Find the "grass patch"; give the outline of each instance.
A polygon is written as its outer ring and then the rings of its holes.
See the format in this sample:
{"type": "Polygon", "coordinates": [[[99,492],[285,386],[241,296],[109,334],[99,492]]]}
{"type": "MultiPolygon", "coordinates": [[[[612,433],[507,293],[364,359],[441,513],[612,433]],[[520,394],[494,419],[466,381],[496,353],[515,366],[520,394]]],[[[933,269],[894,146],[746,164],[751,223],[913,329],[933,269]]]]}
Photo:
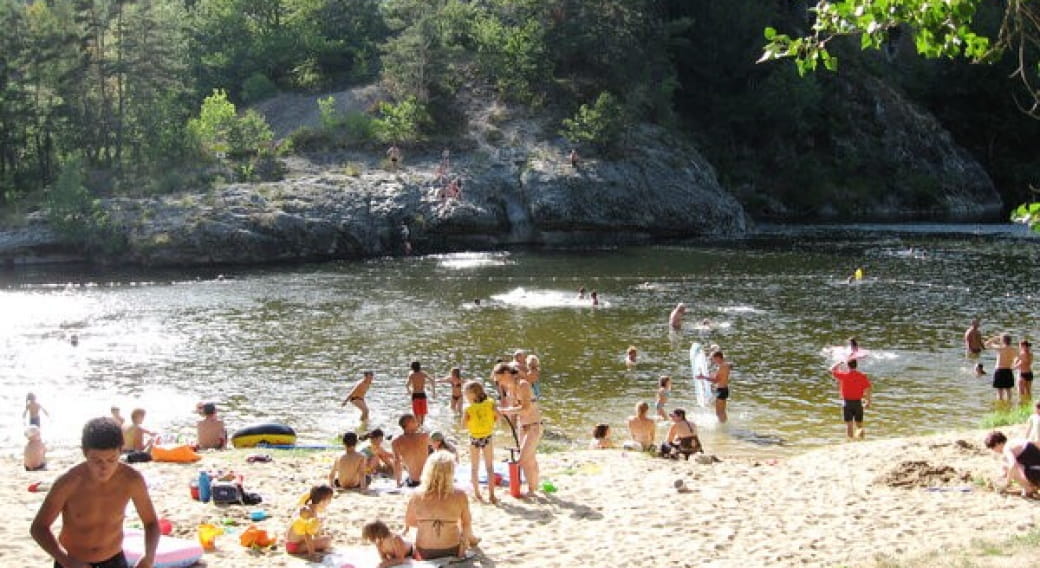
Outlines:
{"type": "Polygon", "coordinates": [[[985,428],[995,428],[1005,426],[1022,424],[1027,421],[1033,410],[1031,405],[1027,404],[1018,406],[996,410],[983,416],[980,422],[980,427],[985,428]]]}
{"type": "Polygon", "coordinates": [[[933,568],[937,566],[952,567],[1027,566],[1036,565],[1037,549],[1040,544],[1040,528],[1035,528],[1029,532],[999,541],[973,539],[968,547],[957,550],[946,550],[936,553],[930,553],[903,559],[880,556],[873,565],[876,568],[933,568]]]}

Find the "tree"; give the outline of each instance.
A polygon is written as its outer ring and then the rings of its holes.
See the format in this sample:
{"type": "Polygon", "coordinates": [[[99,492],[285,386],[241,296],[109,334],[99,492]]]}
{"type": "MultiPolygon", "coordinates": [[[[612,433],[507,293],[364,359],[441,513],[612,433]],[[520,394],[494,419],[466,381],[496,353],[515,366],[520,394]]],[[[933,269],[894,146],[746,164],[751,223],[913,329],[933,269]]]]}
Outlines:
{"type": "MultiPolygon", "coordinates": [[[[992,63],[1008,53],[1017,60],[1017,66],[1011,77],[1018,79],[1028,98],[1028,102],[1016,101],[1023,112],[1035,119],[1040,118],[1040,2],[1033,0],[1008,0],[995,42],[976,28],[976,16],[982,0],[844,0],[837,2],[819,0],[812,10],[815,15],[811,34],[793,38],[768,26],[764,31],[766,44],[759,62],[782,58],[792,58],[801,74],[816,70],[821,63],[828,70],[837,70],[838,60],[827,47],[830,42],[839,37],[858,36],[863,49],[879,49],[897,30],[907,29],[912,33],[915,47],[919,54],[932,58],[967,58],[972,61],[992,63]]],[[[1031,203],[1019,207],[1012,215],[1013,220],[1027,223],[1040,233],[1040,203],[1031,203]]]]}
{"type": "Polygon", "coordinates": [[[601,92],[592,106],[585,104],[581,105],[573,118],[563,119],[562,124],[563,128],[560,133],[572,143],[577,144],[587,144],[606,152],[616,151],[620,146],[624,132],[628,125],[628,119],[623,107],[615,96],[608,92],[601,92]]]}

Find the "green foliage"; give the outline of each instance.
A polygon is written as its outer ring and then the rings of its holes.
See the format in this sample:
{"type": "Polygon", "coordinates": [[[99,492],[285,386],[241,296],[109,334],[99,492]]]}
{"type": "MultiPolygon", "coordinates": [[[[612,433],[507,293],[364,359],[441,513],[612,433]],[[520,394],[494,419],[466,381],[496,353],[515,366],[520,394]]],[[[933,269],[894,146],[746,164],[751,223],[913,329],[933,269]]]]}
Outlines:
{"type": "Polygon", "coordinates": [[[1040,202],[1034,202],[1021,205],[1014,210],[1011,215],[1011,221],[1029,225],[1033,231],[1040,233],[1040,202]]]}
{"type": "Polygon", "coordinates": [[[563,119],[561,134],[573,144],[588,145],[601,150],[610,152],[618,149],[622,141],[622,137],[629,123],[623,107],[615,96],[608,92],[602,92],[591,107],[585,103],[579,107],[573,118],[563,119]]]}
{"type": "Polygon", "coordinates": [[[265,100],[274,96],[278,93],[278,86],[263,73],[257,72],[249,76],[242,84],[242,98],[244,102],[253,103],[265,100]]]}
{"type": "Polygon", "coordinates": [[[378,106],[379,117],[373,121],[373,127],[376,139],[381,142],[386,143],[408,144],[417,142],[423,139],[425,129],[431,126],[432,122],[426,109],[415,97],[410,97],[396,104],[381,101],[378,106]]]}
{"type": "Polygon", "coordinates": [[[980,421],[980,428],[996,428],[1005,426],[1018,425],[1027,421],[1033,410],[1030,404],[1025,404],[1006,408],[999,409],[985,415],[980,421]]]}
{"type": "Polygon", "coordinates": [[[338,127],[339,119],[335,106],[336,102],[334,97],[330,95],[324,98],[319,98],[317,102],[319,109],[319,116],[322,129],[330,131],[338,127]]]}
{"type": "Polygon", "coordinates": [[[121,252],[126,246],[125,240],[112,224],[99,202],[84,185],[83,159],[76,157],[71,159],[63,166],[57,179],[47,194],[47,214],[50,225],[68,242],[89,253],[98,252],[109,255],[121,252]]]}
{"type": "Polygon", "coordinates": [[[475,23],[474,35],[477,45],[478,63],[483,74],[494,82],[499,92],[507,98],[527,103],[539,103],[544,87],[549,83],[551,63],[546,47],[545,29],[538,20],[530,20],[519,25],[508,26],[496,18],[487,15],[475,23]]]}
{"type": "Polygon", "coordinates": [[[257,154],[269,146],[273,138],[273,134],[265,119],[252,108],[241,115],[237,114],[235,105],[229,101],[225,91],[217,90],[204,100],[198,117],[190,120],[187,127],[207,151],[233,158],[239,158],[257,154]]]}

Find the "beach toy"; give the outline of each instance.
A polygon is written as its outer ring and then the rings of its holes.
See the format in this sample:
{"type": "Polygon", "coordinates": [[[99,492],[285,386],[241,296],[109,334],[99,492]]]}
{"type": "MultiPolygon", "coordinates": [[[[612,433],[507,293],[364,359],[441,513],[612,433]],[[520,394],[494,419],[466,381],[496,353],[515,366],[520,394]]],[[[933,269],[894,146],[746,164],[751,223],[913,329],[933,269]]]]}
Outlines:
{"type": "Polygon", "coordinates": [[[165,518],[160,518],[158,521],[159,526],[161,535],[171,535],[173,527],[171,522],[165,518]]]}
{"type": "Polygon", "coordinates": [[[270,517],[264,510],[255,510],[250,513],[250,519],[253,521],[262,521],[270,517]]]}
{"type": "Polygon", "coordinates": [[[260,445],[293,445],[296,440],[296,433],[292,428],[284,424],[272,423],[262,423],[243,428],[235,432],[231,438],[232,443],[235,448],[248,448],[260,445]]]}
{"type": "Polygon", "coordinates": [[[49,491],[50,487],[49,483],[41,481],[37,481],[30,484],[27,488],[29,492],[45,492],[49,491]]]}
{"type": "MultiPolygon", "coordinates": [[[[204,552],[203,547],[194,541],[167,536],[160,536],[153,565],[156,568],[184,568],[196,565],[202,557],[204,552]]],[[[144,554],[144,531],[133,530],[124,532],[123,551],[130,566],[136,565],[144,554]]]]}
{"type": "Polygon", "coordinates": [[[207,523],[203,523],[198,526],[198,539],[202,548],[207,551],[211,551],[215,549],[215,538],[220,535],[224,534],[223,529],[215,525],[207,523]]]}
{"type": "Polygon", "coordinates": [[[272,461],[272,457],[267,454],[252,454],[245,459],[249,463],[256,463],[258,462],[263,463],[267,463],[272,461]]]}
{"type": "Polygon", "coordinates": [[[252,548],[256,547],[265,548],[276,544],[276,539],[270,536],[267,531],[259,528],[255,525],[250,525],[239,537],[240,544],[245,547],[252,548]]]}
{"type": "Polygon", "coordinates": [[[550,481],[543,482],[541,487],[543,491],[548,494],[554,493],[558,490],[556,486],[550,481]]]}

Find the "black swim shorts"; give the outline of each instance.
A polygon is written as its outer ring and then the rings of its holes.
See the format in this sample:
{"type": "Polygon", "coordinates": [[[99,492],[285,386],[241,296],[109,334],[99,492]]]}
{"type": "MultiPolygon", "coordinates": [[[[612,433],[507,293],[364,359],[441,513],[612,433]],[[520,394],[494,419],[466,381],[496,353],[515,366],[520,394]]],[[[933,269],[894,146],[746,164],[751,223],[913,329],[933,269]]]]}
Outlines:
{"type": "Polygon", "coordinates": [[[1014,376],[1011,369],[1003,368],[994,370],[992,387],[999,389],[1009,389],[1014,387],[1014,376]]]}
{"type": "Polygon", "coordinates": [[[1034,375],[1032,371],[1024,371],[1019,374],[1021,375],[1020,376],[1021,380],[1028,382],[1032,382],[1034,378],[1034,375]]]}
{"type": "Polygon", "coordinates": [[[864,409],[861,400],[843,400],[843,421],[848,422],[852,421],[859,422],[863,422],[864,414],[864,409]]]}
{"type": "Polygon", "coordinates": [[[715,398],[719,400],[727,400],[729,397],[729,387],[721,387],[715,389],[715,398]]]}
{"type": "MultiPolygon", "coordinates": [[[[130,568],[122,550],[119,553],[107,560],[100,562],[92,563],[88,563],[91,568],[130,568]]],[[[63,568],[62,565],[55,561],[54,568],[63,568]]]]}

